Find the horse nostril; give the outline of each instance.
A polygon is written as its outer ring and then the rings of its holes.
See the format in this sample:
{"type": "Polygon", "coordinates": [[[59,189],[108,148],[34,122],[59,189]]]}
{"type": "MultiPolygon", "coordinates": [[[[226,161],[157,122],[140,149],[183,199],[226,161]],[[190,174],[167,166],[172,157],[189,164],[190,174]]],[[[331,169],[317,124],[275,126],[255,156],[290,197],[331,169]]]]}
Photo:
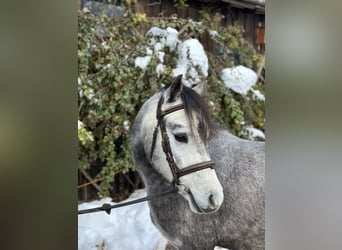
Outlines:
{"type": "Polygon", "coordinates": [[[208,198],[209,199],[209,203],[211,207],[216,207],[216,204],[214,200],[214,195],[212,194],[210,194],[208,198]]]}

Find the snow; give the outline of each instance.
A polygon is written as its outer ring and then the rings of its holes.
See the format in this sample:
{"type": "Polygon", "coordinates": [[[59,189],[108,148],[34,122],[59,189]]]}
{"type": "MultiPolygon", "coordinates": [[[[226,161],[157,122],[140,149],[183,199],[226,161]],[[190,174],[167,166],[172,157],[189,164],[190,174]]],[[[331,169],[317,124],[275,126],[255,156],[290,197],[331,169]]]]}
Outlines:
{"type": "Polygon", "coordinates": [[[143,57],[137,57],[135,60],[135,66],[141,68],[143,70],[145,70],[150,62],[151,60],[151,56],[147,56],[143,57]]]}
{"type": "Polygon", "coordinates": [[[157,27],[153,27],[146,33],[151,36],[150,41],[150,45],[154,45],[155,51],[159,51],[165,47],[167,47],[172,51],[176,48],[177,44],[181,41],[178,40],[178,32],[176,29],[168,27],[166,30],[157,27]]]}
{"type": "Polygon", "coordinates": [[[207,56],[201,43],[196,39],[188,39],[184,41],[180,41],[178,38],[178,31],[175,29],[170,27],[163,29],[156,27],[152,27],[147,33],[149,36],[149,48],[146,49],[146,56],[142,57],[137,57],[135,60],[135,66],[145,70],[150,63],[153,56],[159,59],[159,65],[158,63],[155,70],[158,76],[164,72],[164,65],[165,47],[171,52],[176,52],[177,61],[177,65],[172,71],[173,77],[183,73],[183,83],[189,87],[203,80],[202,78],[208,77],[208,71],[209,65],[207,56]]]}
{"type": "Polygon", "coordinates": [[[123,126],[126,131],[129,131],[130,127],[130,122],[127,120],[126,119],[123,123],[123,126]]]}
{"type": "Polygon", "coordinates": [[[265,101],[265,97],[259,90],[251,89],[252,92],[255,99],[261,101],[265,101]]]}
{"type": "Polygon", "coordinates": [[[135,67],[138,67],[145,71],[151,61],[152,56],[154,55],[158,58],[160,63],[157,65],[156,70],[158,76],[163,73],[164,66],[163,65],[164,60],[165,52],[161,51],[166,47],[168,47],[170,51],[174,50],[179,42],[178,37],[178,31],[172,28],[167,28],[166,30],[156,27],[152,27],[147,33],[150,37],[149,42],[150,48],[146,48],[146,56],[142,57],[135,57],[135,67]]]}
{"type": "Polygon", "coordinates": [[[164,68],[163,64],[158,64],[156,67],[156,72],[158,76],[158,77],[164,72],[164,68]]]}
{"type": "Polygon", "coordinates": [[[94,98],[95,96],[94,90],[93,89],[89,87],[90,88],[86,88],[84,92],[85,96],[89,99],[87,100],[93,101],[93,98],[96,103],[97,99],[94,98]]]}
{"type": "Polygon", "coordinates": [[[251,88],[256,84],[257,80],[257,74],[252,70],[248,68],[241,65],[231,68],[226,68],[222,70],[222,74],[221,77],[224,82],[225,86],[229,88],[233,90],[233,91],[242,95],[246,95],[251,88]]]}
{"type": "MultiPolygon", "coordinates": [[[[109,215],[105,212],[100,212],[78,215],[78,250],[96,250],[100,249],[113,250],[164,250],[167,243],[166,239],[159,232],[152,223],[149,214],[149,209],[147,203],[143,202],[128,206],[113,209],[109,215]]],[[[104,203],[115,204],[109,197],[90,202],[86,202],[78,205],[78,210],[93,208],[102,206],[104,203]]],[[[144,197],[146,196],[146,192],[143,188],[135,191],[126,201],[132,200],[144,197]]],[[[216,247],[213,250],[224,250],[227,248],[216,247]]]]}
{"type": "MultiPolygon", "coordinates": [[[[155,228],[150,219],[148,207],[146,202],[115,209],[112,210],[110,215],[104,212],[99,212],[80,215],[78,217],[78,250],[97,250],[99,246],[104,245],[106,250],[145,250],[143,249],[150,250],[161,236],[158,230],[155,228]]],[[[100,200],[81,204],[78,207],[79,210],[102,206],[103,203],[116,204],[109,198],[105,198],[100,200]]],[[[137,199],[146,196],[145,190],[137,190],[127,200],[137,199]]]]}
{"type": "Polygon", "coordinates": [[[79,129],[84,126],[82,122],[83,121],[78,120],[78,129],[79,129]]]}
{"type": "Polygon", "coordinates": [[[215,30],[210,30],[209,33],[211,37],[216,37],[218,34],[219,33],[215,30]]]}
{"type": "Polygon", "coordinates": [[[165,52],[164,54],[164,52],[159,51],[158,50],[157,55],[161,63],[165,62],[164,61],[165,52]]]}
{"type": "Polygon", "coordinates": [[[183,79],[183,83],[188,86],[192,86],[192,85],[201,81],[200,76],[196,68],[198,67],[201,74],[206,77],[208,76],[208,67],[209,69],[208,59],[206,55],[203,47],[201,43],[196,39],[189,39],[181,43],[179,47],[178,54],[179,58],[178,59],[176,68],[173,71],[173,75],[176,76],[182,73],[184,77],[183,79]],[[188,71],[189,77],[187,74],[188,71]]]}
{"type": "Polygon", "coordinates": [[[148,55],[152,55],[153,53],[153,52],[150,48],[146,48],[146,54],[148,55]]]}
{"type": "Polygon", "coordinates": [[[265,135],[262,131],[251,126],[248,126],[245,128],[248,134],[249,134],[249,138],[247,139],[251,139],[253,140],[257,138],[261,138],[265,140],[265,135]]]}
{"type": "MultiPolygon", "coordinates": [[[[191,87],[201,81],[208,76],[208,69],[209,67],[208,58],[202,45],[197,39],[188,39],[184,41],[180,41],[178,38],[178,32],[176,29],[169,27],[165,29],[162,29],[158,27],[152,27],[147,33],[149,37],[149,46],[151,47],[146,48],[146,55],[137,57],[135,59],[135,66],[145,71],[154,56],[159,60],[156,66],[155,71],[159,77],[164,71],[164,66],[165,48],[168,48],[171,52],[176,51],[177,63],[176,67],[172,69],[172,75],[175,76],[182,74],[183,76],[183,83],[187,86],[191,87]]],[[[255,99],[262,101],[266,98],[257,90],[253,90],[252,87],[257,83],[257,74],[252,70],[241,65],[231,68],[226,68],[222,70],[221,77],[227,87],[237,93],[245,95],[251,90],[255,99]]],[[[91,101],[94,97],[94,91],[91,89],[86,89],[85,92],[81,91],[80,95],[84,95],[91,101]]],[[[213,37],[218,35],[218,32],[214,30],[210,30],[209,34],[213,37]]],[[[107,65],[108,70],[113,71],[112,65],[107,65]]],[[[104,47],[108,46],[105,41],[101,45],[104,47]]],[[[199,23],[194,22],[195,24],[200,25],[199,23]]],[[[78,79],[78,83],[80,84],[80,79],[78,79]]]]}

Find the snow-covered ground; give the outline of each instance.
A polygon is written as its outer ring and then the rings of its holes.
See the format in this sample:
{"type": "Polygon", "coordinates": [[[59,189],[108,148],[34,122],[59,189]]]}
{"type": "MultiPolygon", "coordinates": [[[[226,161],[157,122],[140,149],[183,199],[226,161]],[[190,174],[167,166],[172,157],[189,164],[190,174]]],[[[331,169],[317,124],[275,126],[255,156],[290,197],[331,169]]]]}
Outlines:
{"type": "MultiPolygon", "coordinates": [[[[161,237],[159,231],[155,228],[150,219],[147,202],[143,202],[134,205],[113,209],[109,215],[105,212],[98,212],[80,215],[78,217],[78,250],[96,250],[100,249],[113,250],[152,250],[156,243],[161,237]]],[[[77,209],[80,210],[102,206],[103,203],[116,204],[109,198],[105,198],[100,200],[80,204],[77,209]]],[[[145,190],[137,190],[125,201],[141,198],[147,195],[146,194],[145,190]]]]}
{"type": "MultiPolygon", "coordinates": [[[[161,250],[165,250],[166,241],[152,223],[150,219],[147,201],[129,206],[113,209],[109,215],[105,212],[98,212],[87,214],[78,215],[78,250],[85,250],[161,250]]],[[[116,204],[109,198],[105,198],[100,200],[80,204],[77,209],[80,210],[102,206],[103,203],[116,204]]],[[[143,189],[137,190],[125,201],[141,198],[146,196],[146,191],[143,189]]],[[[223,250],[226,248],[215,247],[214,250],[223,250]]]]}

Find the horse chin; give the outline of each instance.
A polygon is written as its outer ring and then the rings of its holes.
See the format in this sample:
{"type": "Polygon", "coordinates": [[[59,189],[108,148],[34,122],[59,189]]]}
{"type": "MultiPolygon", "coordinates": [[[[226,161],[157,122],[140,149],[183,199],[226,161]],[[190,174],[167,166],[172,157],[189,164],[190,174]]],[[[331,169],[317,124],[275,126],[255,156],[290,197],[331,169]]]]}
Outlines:
{"type": "Polygon", "coordinates": [[[188,202],[190,208],[192,212],[196,213],[197,214],[210,214],[214,213],[219,210],[220,206],[219,206],[215,208],[208,208],[204,209],[199,206],[194,198],[192,193],[190,191],[185,197],[188,202]]]}

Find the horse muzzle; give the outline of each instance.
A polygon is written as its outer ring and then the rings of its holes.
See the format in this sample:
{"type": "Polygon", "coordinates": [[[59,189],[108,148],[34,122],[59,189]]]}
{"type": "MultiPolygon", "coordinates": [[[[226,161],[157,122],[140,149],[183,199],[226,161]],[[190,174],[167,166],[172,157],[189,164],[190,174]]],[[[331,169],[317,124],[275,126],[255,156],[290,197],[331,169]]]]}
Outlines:
{"type": "Polygon", "coordinates": [[[183,195],[188,202],[191,210],[196,213],[199,214],[209,214],[214,213],[219,210],[219,209],[223,202],[223,192],[210,192],[206,195],[195,196],[191,191],[191,190],[183,185],[179,185],[178,187],[179,193],[183,195]]]}

